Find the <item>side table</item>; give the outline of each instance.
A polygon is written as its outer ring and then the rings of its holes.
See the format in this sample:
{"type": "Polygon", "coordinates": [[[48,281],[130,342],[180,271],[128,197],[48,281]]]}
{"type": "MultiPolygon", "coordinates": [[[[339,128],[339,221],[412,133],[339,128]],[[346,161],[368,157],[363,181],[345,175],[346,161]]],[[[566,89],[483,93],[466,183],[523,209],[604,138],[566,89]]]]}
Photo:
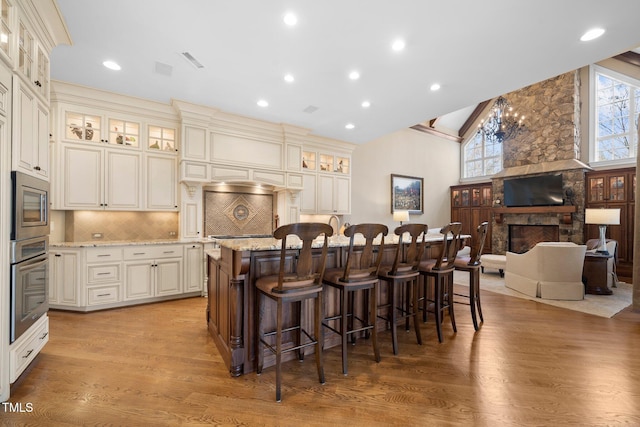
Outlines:
{"type": "Polygon", "coordinates": [[[585,255],[582,279],[585,286],[585,293],[589,294],[604,295],[610,295],[614,292],[607,287],[608,270],[607,272],[608,259],[612,257],[612,255],[606,255],[598,253],[592,253],[588,252],[585,255]]]}

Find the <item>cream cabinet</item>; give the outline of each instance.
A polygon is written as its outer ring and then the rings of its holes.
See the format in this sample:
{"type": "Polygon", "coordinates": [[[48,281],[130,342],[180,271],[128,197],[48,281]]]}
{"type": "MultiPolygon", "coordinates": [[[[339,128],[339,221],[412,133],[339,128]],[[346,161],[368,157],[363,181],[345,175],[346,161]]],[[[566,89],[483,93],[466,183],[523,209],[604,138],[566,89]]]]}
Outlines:
{"type": "Polygon", "coordinates": [[[86,286],[84,286],[86,306],[91,307],[97,307],[107,305],[112,305],[122,301],[122,249],[118,247],[96,247],[86,249],[86,263],[85,268],[86,286]]]}
{"type": "Polygon", "coordinates": [[[13,170],[18,170],[30,175],[47,180],[49,179],[49,109],[38,98],[30,87],[27,87],[21,79],[14,79],[13,90],[13,138],[12,161],[13,170]]]}
{"type": "Polygon", "coordinates": [[[176,245],[159,246],[141,245],[141,246],[124,247],[124,264],[125,278],[124,282],[125,294],[125,300],[130,300],[180,294],[182,290],[182,280],[183,250],[182,246],[176,245]]]}
{"type": "Polygon", "coordinates": [[[76,307],[80,304],[79,297],[79,286],[81,278],[81,249],[57,249],[49,252],[50,258],[49,269],[50,267],[49,300],[50,308],[69,307],[76,307]]]}
{"type": "Polygon", "coordinates": [[[176,156],[145,154],[144,157],[145,162],[144,169],[144,182],[146,186],[144,209],[152,211],[178,211],[177,180],[177,161],[176,156]]]}
{"type": "Polygon", "coordinates": [[[58,187],[62,194],[55,199],[62,205],[55,208],[59,209],[118,210],[141,210],[141,153],[106,149],[99,147],[74,144],[63,144],[61,149],[60,172],[62,174],[61,183],[58,187]]]}
{"type": "Polygon", "coordinates": [[[328,214],[350,214],[350,178],[337,176],[323,175],[318,175],[317,196],[317,213],[328,214]]]}
{"type": "Polygon", "coordinates": [[[203,278],[204,260],[205,262],[202,244],[196,243],[188,244],[184,246],[184,288],[184,292],[201,292],[204,285],[203,278]]]}
{"type": "Polygon", "coordinates": [[[109,117],[99,110],[86,110],[65,105],[61,110],[61,115],[64,119],[63,126],[60,133],[60,137],[63,141],[87,144],[98,143],[104,144],[123,149],[140,149],[141,130],[141,126],[138,121],[114,117],[109,117]]]}
{"type": "Polygon", "coordinates": [[[10,383],[14,383],[22,373],[40,352],[49,339],[49,319],[47,315],[44,315],[10,346],[9,355],[9,379],[10,383]]]}
{"type": "Polygon", "coordinates": [[[303,189],[300,196],[301,197],[300,206],[300,212],[304,214],[313,214],[317,213],[317,196],[316,198],[317,190],[316,191],[317,183],[317,174],[303,174],[303,189]]]}

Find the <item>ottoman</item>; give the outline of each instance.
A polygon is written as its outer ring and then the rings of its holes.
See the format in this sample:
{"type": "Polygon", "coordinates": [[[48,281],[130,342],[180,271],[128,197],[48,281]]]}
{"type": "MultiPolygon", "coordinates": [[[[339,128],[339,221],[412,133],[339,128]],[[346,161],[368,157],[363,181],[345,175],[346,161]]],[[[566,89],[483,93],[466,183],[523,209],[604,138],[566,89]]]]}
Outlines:
{"type": "Polygon", "coordinates": [[[485,268],[492,268],[498,270],[500,277],[504,277],[504,272],[506,268],[506,255],[490,254],[483,254],[480,259],[481,263],[481,271],[484,273],[485,268]]]}

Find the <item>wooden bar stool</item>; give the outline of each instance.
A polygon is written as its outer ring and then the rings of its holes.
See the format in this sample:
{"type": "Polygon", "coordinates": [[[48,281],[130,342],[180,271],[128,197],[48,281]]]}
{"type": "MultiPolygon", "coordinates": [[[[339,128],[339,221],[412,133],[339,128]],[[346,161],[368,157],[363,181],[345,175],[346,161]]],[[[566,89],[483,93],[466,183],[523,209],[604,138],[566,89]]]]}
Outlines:
{"type": "Polygon", "coordinates": [[[322,356],[322,299],[323,287],[322,282],[328,248],[328,238],[333,232],[332,226],[322,223],[296,223],[282,226],[275,230],[273,236],[281,241],[281,252],[279,266],[279,275],[261,277],[255,282],[258,291],[256,304],[257,312],[258,341],[257,346],[257,374],[262,373],[264,346],[275,354],[276,376],[276,401],[281,402],[281,360],[284,353],[297,351],[299,360],[303,360],[305,347],[314,346],[318,375],[321,384],[325,384],[322,356]],[[262,296],[276,302],[276,329],[264,333],[264,318],[265,308],[262,296]],[[314,333],[312,337],[302,326],[304,302],[310,299],[314,300],[314,333]],[[292,317],[297,318],[293,325],[284,326],[285,321],[284,304],[297,303],[297,307],[292,310],[292,317]],[[287,258],[288,244],[292,246],[291,240],[302,241],[302,246],[296,258],[291,262],[291,253],[287,258]],[[324,234],[321,257],[314,261],[312,247],[315,239],[324,234]],[[293,332],[293,343],[283,349],[283,333],[293,332]],[[286,239],[291,235],[297,236],[298,239],[286,239]],[[272,339],[275,335],[275,345],[272,339]]]}
{"type": "Polygon", "coordinates": [[[377,341],[376,320],[377,297],[379,284],[378,273],[383,254],[384,244],[384,238],[388,233],[388,227],[381,224],[359,224],[350,226],[344,230],[344,235],[350,238],[346,262],[344,269],[332,269],[325,272],[323,283],[338,290],[340,302],[340,313],[324,318],[323,326],[341,336],[343,374],[347,376],[347,339],[350,335],[352,344],[356,341],[356,334],[364,331],[367,335],[371,334],[375,361],[380,362],[380,354],[377,341]],[[358,311],[354,309],[354,300],[358,291],[363,291],[363,300],[362,317],[358,317],[358,311]],[[355,238],[358,234],[365,239],[364,246],[355,246],[355,238]],[[374,248],[374,239],[381,237],[377,254],[374,248]],[[339,324],[334,328],[335,323],[339,324]]]}
{"type": "Polygon", "coordinates": [[[453,306],[453,278],[454,264],[460,244],[460,236],[462,229],[462,224],[457,222],[449,224],[440,230],[444,236],[443,243],[443,249],[438,259],[430,259],[419,263],[419,271],[424,283],[423,312],[424,321],[428,312],[434,312],[436,321],[436,328],[439,342],[442,342],[442,329],[441,325],[444,311],[448,311],[454,333],[457,332],[453,306]],[[433,309],[428,308],[431,302],[433,309]]]}
{"type": "Polygon", "coordinates": [[[454,263],[455,270],[469,272],[469,290],[468,294],[456,293],[454,295],[468,300],[468,302],[456,301],[454,303],[465,304],[469,304],[473,323],[475,331],[479,330],[476,311],[480,318],[480,321],[483,322],[483,318],[480,297],[480,278],[481,258],[488,230],[488,222],[483,222],[477,227],[476,236],[476,244],[472,247],[471,252],[468,256],[457,256],[454,263]]]}
{"type": "Polygon", "coordinates": [[[378,305],[378,309],[387,308],[386,316],[378,316],[390,323],[392,337],[393,353],[398,355],[397,330],[397,323],[398,317],[407,319],[407,330],[409,318],[414,317],[414,327],[418,344],[422,345],[419,323],[418,294],[419,275],[418,267],[424,251],[425,238],[428,228],[427,224],[404,224],[393,231],[399,238],[393,265],[385,267],[381,267],[378,275],[379,279],[388,285],[388,304],[378,305]],[[406,232],[410,235],[410,241],[405,249],[403,243],[403,236],[406,232]]]}

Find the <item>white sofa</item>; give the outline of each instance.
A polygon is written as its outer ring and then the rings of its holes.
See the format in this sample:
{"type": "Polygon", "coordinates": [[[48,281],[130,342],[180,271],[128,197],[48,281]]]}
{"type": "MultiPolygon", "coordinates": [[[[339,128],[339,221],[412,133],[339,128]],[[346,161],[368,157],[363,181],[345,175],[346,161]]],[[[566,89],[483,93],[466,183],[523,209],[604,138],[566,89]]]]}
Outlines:
{"type": "Polygon", "coordinates": [[[505,286],[530,296],[544,299],[563,300],[584,300],[584,285],[582,281],[582,273],[587,245],[579,245],[569,242],[540,242],[526,253],[520,254],[506,252],[506,263],[505,286]]]}

